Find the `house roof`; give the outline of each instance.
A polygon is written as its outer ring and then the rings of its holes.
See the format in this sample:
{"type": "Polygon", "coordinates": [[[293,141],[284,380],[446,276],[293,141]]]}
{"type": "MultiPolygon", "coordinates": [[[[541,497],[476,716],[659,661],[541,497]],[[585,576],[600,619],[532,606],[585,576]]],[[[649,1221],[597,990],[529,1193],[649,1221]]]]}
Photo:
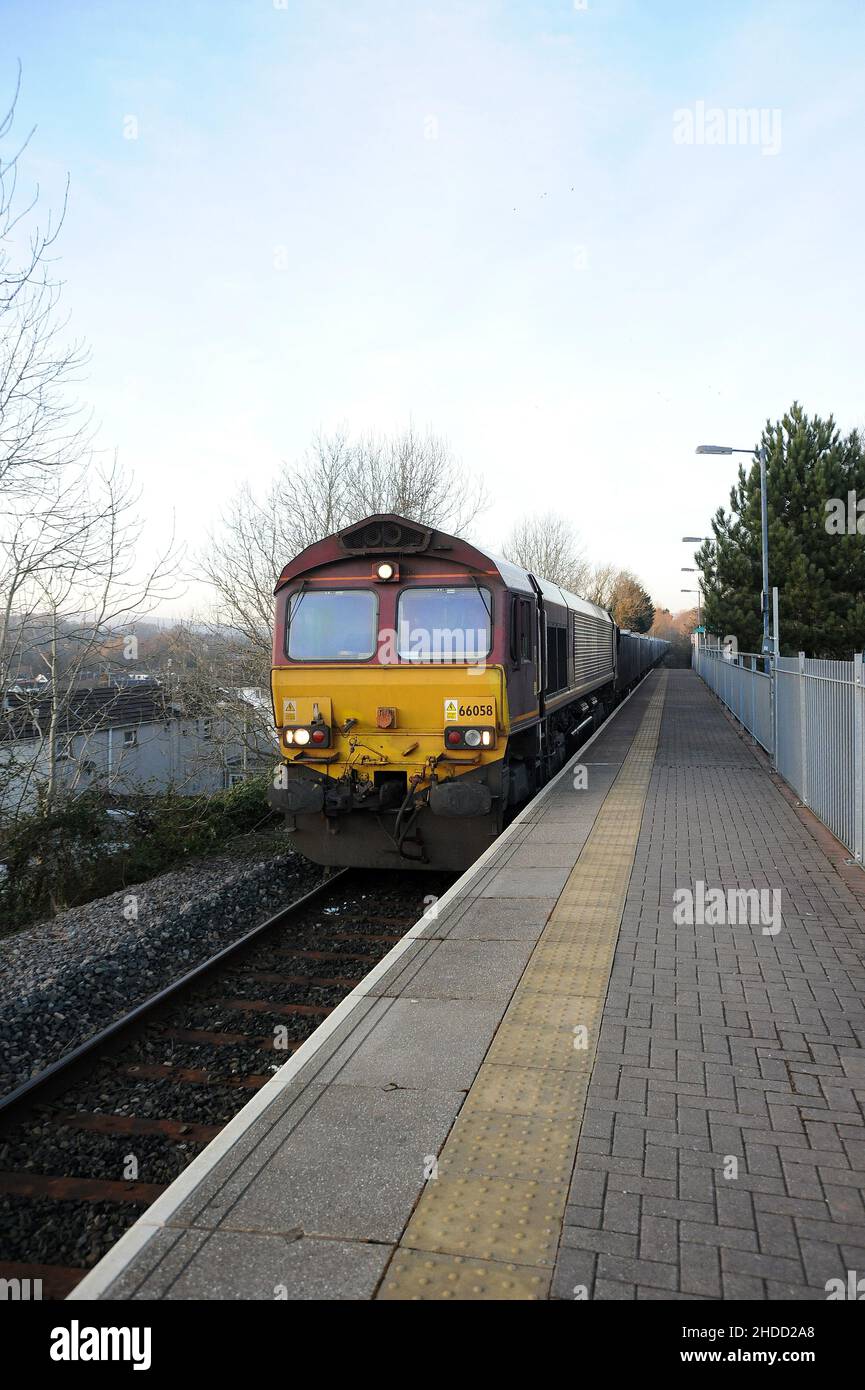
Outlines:
{"type": "MultiPolygon", "coordinates": [[[[179,711],[167,701],[162,686],[138,683],[128,687],[97,687],[73,690],[64,693],[58,730],[65,735],[160,722],[177,715],[179,711]]],[[[9,690],[0,713],[0,742],[5,742],[44,737],[51,720],[52,700],[35,692],[17,692],[9,690]]]]}

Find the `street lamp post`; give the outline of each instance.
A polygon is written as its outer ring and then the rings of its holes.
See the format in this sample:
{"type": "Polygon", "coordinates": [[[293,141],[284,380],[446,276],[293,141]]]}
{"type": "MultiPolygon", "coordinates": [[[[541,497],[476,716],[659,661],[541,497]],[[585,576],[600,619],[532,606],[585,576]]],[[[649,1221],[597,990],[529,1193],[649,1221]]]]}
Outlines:
{"type": "MultiPolygon", "coordinates": [[[[698,626],[702,626],[700,598],[701,591],[698,580],[698,590],[682,589],[682,592],[697,593],[697,604],[698,626]]],[[[709,538],[699,536],[682,536],[682,543],[702,543],[709,538]]],[[[693,573],[697,573],[696,569],[692,567],[682,567],[682,572],[693,573]]]]}
{"type": "MultiPolygon", "coordinates": [[[[701,607],[701,598],[702,588],[700,580],[697,579],[697,590],[683,589],[682,592],[697,593],[697,608],[698,626],[702,626],[701,607]]],[[[699,572],[693,567],[681,567],[683,573],[696,574],[699,572]]]]}
{"type": "Polygon", "coordinates": [[[680,592],[698,595],[697,596],[697,611],[698,627],[702,627],[700,595],[700,588],[695,589],[683,588],[680,592]]]}
{"type": "Polygon", "coordinates": [[[762,583],[761,606],[763,633],[762,650],[767,666],[771,649],[769,634],[769,589],[768,566],[768,520],[766,467],[768,455],[767,449],[763,445],[757,450],[740,449],[714,445],[699,445],[696,450],[696,454],[729,455],[737,453],[756,455],[760,465],[761,509],[762,553],[762,583]]]}

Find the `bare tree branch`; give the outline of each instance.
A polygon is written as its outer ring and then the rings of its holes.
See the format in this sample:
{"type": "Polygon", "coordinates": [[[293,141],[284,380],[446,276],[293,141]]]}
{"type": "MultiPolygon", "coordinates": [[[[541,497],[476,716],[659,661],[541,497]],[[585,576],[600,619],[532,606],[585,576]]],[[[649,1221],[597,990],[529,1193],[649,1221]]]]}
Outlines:
{"type": "Polygon", "coordinates": [[[35,218],[39,197],[38,187],[19,207],[17,197],[19,161],[32,136],[32,130],[7,158],[3,147],[12,132],[21,79],[20,64],[11,105],[0,119],[0,505],[10,490],[25,491],[44,470],[77,459],[89,443],[91,422],[66,392],[87,359],[82,344],[66,341],[67,324],[58,314],[60,284],[52,274],[50,252],[62,227],[66,211],[68,180],[59,216],[48,213],[44,228],[35,218]]]}
{"type": "Polygon", "coordinates": [[[242,487],[199,563],[213,589],[217,621],[231,629],[259,655],[260,677],[256,684],[265,683],[270,661],[274,585],[284,565],[307,546],[373,513],[392,512],[429,525],[464,533],[488,502],[482,483],[464,472],[445,441],[430,431],[421,436],[412,426],[392,438],[369,434],[353,442],[346,430],[316,437],[300,463],[284,466],[261,500],[247,485],[242,487]]]}
{"type": "Polygon", "coordinates": [[[515,526],[505,542],[504,555],[530,572],[577,595],[581,595],[589,575],[589,567],[577,533],[564,517],[551,512],[540,516],[527,517],[515,526]]]}

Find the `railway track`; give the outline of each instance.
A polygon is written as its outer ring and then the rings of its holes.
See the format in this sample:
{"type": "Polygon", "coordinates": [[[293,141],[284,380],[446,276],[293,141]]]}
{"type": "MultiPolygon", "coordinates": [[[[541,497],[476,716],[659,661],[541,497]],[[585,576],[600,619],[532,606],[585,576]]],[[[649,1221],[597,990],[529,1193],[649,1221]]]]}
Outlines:
{"type": "Polygon", "coordinates": [[[0,1278],[39,1281],[43,1299],[63,1299],[125,1231],[421,915],[428,894],[441,895],[454,875],[391,874],[383,883],[381,874],[346,869],[257,927],[0,1100],[0,1278]]]}

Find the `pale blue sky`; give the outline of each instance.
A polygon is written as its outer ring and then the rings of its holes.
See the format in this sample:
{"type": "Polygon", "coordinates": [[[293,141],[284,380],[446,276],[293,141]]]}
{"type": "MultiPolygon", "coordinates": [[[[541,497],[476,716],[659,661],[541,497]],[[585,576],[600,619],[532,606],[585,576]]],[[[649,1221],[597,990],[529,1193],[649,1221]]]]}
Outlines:
{"type": "Polygon", "coordinates": [[[297,458],[318,427],[397,428],[410,420],[443,433],[468,467],[484,474],[496,503],[478,522],[476,538],[496,549],[515,519],[553,506],[574,520],[592,557],[633,566],[659,603],[685,607],[682,534],[702,532],[734,475],[733,460],[693,457],[702,441],[752,446],[767,415],[779,415],[793,399],[848,426],[864,423],[862,232],[865,215],[861,60],[865,10],[857,0],[704,4],[642,0],[417,4],[284,0],[152,0],[146,5],[110,0],[3,0],[0,91],[10,90],[18,56],[24,68],[18,128],[39,124],[21,172],[56,202],[67,170],[73,183],[60,260],[73,327],[93,348],[83,392],[101,422],[101,438],[139,477],[155,540],[173,507],[180,536],[194,547],[228,503],[237,478],[266,481],[281,459],[297,458]],[[780,147],[674,143],[674,112],[696,106],[780,110],[780,147]]]}

